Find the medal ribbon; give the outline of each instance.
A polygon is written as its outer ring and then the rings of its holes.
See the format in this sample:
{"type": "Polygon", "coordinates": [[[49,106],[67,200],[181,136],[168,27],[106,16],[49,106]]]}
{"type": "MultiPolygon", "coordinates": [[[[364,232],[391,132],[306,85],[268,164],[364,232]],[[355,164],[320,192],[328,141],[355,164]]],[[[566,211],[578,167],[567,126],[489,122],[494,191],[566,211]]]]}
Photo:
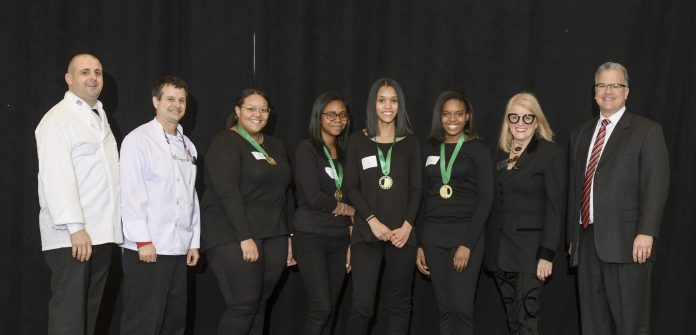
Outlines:
{"type": "Polygon", "coordinates": [[[237,127],[238,133],[252,145],[257,151],[261,153],[267,158],[269,157],[268,153],[266,152],[264,148],[261,147],[250,135],[241,125],[241,124],[237,123],[237,127]]]}
{"type": "Polygon", "coordinates": [[[336,168],[332,159],[329,151],[326,146],[323,146],[323,150],[325,155],[327,158],[331,168],[335,177],[334,181],[335,181],[336,188],[340,190],[342,184],[343,176],[343,171],[342,166],[339,161],[338,166],[338,171],[336,168]]]}
{"type": "Polygon", "coordinates": [[[465,135],[463,133],[458,140],[448,165],[445,161],[446,158],[445,151],[445,142],[441,143],[440,148],[440,169],[442,180],[444,185],[448,184],[450,180],[454,161],[463,144],[465,139],[465,135]]]}
{"type": "Polygon", "coordinates": [[[377,148],[380,165],[382,172],[384,176],[388,176],[390,172],[390,166],[392,151],[394,145],[396,141],[396,129],[394,129],[394,135],[393,142],[388,151],[386,159],[385,158],[383,153],[376,141],[375,141],[377,148]]]}

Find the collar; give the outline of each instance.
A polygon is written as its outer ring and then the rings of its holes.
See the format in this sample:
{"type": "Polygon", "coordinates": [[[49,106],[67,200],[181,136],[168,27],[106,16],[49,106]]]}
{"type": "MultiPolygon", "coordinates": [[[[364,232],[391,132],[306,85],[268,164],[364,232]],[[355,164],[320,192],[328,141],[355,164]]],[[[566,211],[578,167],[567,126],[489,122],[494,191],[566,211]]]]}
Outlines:
{"type": "Polygon", "coordinates": [[[103,110],[103,106],[101,101],[98,100],[94,107],[88,106],[90,105],[70,91],[66,91],[64,98],[72,102],[78,106],[82,109],[88,110],[91,114],[93,108],[97,109],[98,110],[103,110]]]}
{"type": "Polygon", "coordinates": [[[608,118],[603,117],[600,112],[598,122],[600,122],[604,119],[608,119],[609,120],[611,125],[617,125],[619,121],[624,114],[626,110],[625,104],[621,109],[608,118]]]}
{"type": "MultiPolygon", "coordinates": [[[[163,128],[162,124],[154,117],[152,121],[149,122],[149,123],[153,129],[156,129],[156,131],[166,133],[163,128]]],[[[177,126],[177,132],[183,135],[183,128],[180,123],[177,126]]]]}

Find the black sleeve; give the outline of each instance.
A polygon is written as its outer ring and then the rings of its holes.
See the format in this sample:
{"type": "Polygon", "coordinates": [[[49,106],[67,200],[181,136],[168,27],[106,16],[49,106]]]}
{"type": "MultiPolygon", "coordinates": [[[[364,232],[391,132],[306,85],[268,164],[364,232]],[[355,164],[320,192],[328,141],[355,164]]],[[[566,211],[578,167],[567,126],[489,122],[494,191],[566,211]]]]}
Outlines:
{"type": "Polygon", "coordinates": [[[670,176],[669,175],[669,157],[663,133],[662,127],[655,123],[646,133],[640,153],[640,203],[639,205],[640,213],[638,221],[637,234],[645,234],[656,238],[659,234],[659,229],[663,214],[664,208],[668,196],[670,176]]]}
{"type": "Polygon", "coordinates": [[[542,229],[541,243],[537,250],[537,257],[552,262],[559,244],[561,236],[563,224],[565,217],[566,191],[566,157],[562,149],[554,144],[550,144],[554,146],[550,148],[548,160],[548,166],[545,172],[544,181],[546,192],[546,199],[544,225],[542,229]]]}
{"type": "Polygon", "coordinates": [[[337,202],[335,198],[321,190],[319,179],[324,172],[321,168],[323,166],[322,162],[317,161],[317,155],[313,152],[314,148],[307,142],[303,142],[296,148],[295,159],[296,163],[295,174],[295,181],[301,191],[307,200],[310,207],[320,212],[326,213],[330,213],[337,207],[337,202]]]}
{"type": "Polygon", "coordinates": [[[414,135],[409,135],[413,137],[414,145],[412,149],[412,157],[409,168],[409,190],[406,215],[405,220],[409,222],[412,227],[415,225],[416,219],[420,205],[421,194],[422,190],[422,178],[421,157],[420,155],[421,151],[418,139],[416,139],[414,135]]]}
{"type": "Polygon", "coordinates": [[[472,249],[482,233],[492,207],[494,182],[493,171],[493,164],[490,152],[483,144],[481,148],[474,153],[474,162],[476,170],[477,198],[477,207],[473,215],[469,231],[464,237],[462,243],[466,248],[472,249]]]}
{"type": "MultiPolygon", "coordinates": [[[[420,248],[422,245],[420,238],[424,227],[423,216],[427,207],[428,198],[424,195],[430,187],[429,179],[425,168],[421,167],[421,199],[418,214],[416,218],[416,224],[414,228],[415,232],[416,232],[417,244],[420,248]]],[[[421,153],[421,165],[427,158],[428,153],[427,149],[423,149],[421,153]]]]}
{"type": "Polygon", "coordinates": [[[221,134],[214,139],[209,148],[206,161],[206,169],[210,178],[212,190],[218,197],[226,214],[227,220],[231,225],[235,235],[239,241],[243,241],[252,237],[244,205],[244,202],[240,191],[241,159],[240,148],[225,134],[221,134]]]}
{"type": "Polygon", "coordinates": [[[359,155],[359,137],[364,135],[357,133],[350,137],[350,139],[347,150],[345,174],[345,188],[347,192],[348,198],[359,215],[364,219],[365,219],[374,214],[368,205],[367,201],[361,193],[360,186],[361,158],[359,155]]]}

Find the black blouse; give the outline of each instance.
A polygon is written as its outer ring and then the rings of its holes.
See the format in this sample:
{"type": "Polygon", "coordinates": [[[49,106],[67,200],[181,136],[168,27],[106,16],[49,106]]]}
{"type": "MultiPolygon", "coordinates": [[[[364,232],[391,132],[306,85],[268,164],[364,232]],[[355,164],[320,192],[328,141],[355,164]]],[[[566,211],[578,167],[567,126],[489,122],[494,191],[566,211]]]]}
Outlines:
{"type": "Polygon", "coordinates": [[[201,240],[204,249],[227,243],[237,242],[251,238],[264,238],[287,234],[286,213],[286,193],[292,178],[292,172],[282,143],[275,138],[265,135],[262,146],[277,163],[274,167],[264,159],[258,159],[251,153],[256,151],[247,141],[238,134],[230,130],[225,130],[214,138],[207,153],[204,174],[206,191],[201,202],[202,222],[201,240]]]}
{"type": "MultiPolygon", "coordinates": [[[[367,137],[362,131],[351,136],[347,150],[345,180],[345,187],[349,199],[356,211],[354,222],[353,242],[365,241],[370,242],[378,240],[372,233],[365,219],[373,215],[389,228],[393,230],[401,227],[404,221],[408,221],[415,228],[415,220],[419,207],[422,183],[419,141],[414,135],[407,136],[394,144],[391,160],[391,168],[389,176],[393,179],[393,186],[386,190],[379,188],[378,179],[383,175],[379,163],[376,144],[380,147],[386,157],[391,143],[377,144],[367,137]]],[[[415,230],[413,229],[406,244],[416,246],[415,230]]]]}
{"type": "MultiPolygon", "coordinates": [[[[349,234],[350,217],[345,216],[335,216],[331,213],[337,207],[337,201],[334,196],[336,188],[335,181],[331,176],[332,170],[324,153],[317,150],[309,140],[303,140],[298,144],[295,154],[295,176],[297,208],[295,212],[294,229],[300,231],[331,237],[345,236],[349,234]]],[[[334,164],[338,170],[339,161],[334,159],[334,164]]],[[[342,186],[342,191],[346,190],[342,186]]]]}
{"type": "MultiPolygon", "coordinates": [[[[454,163],[449,184],[453,190],[452,196],[448,199],[443,199],[438,192],[443,184],[440,168],[440,144],[429,143],[424,147],[423,154],[424,169],[423,174],[423,185],[424,189],[418,227],[419,240],[421,244],[450,248],[462,245],[471,250],[482,235],[486,221],[492,205],[493,194],[493,168],[489,150],[481,140],[475,139],[463,143],[454,163]]],[[[445,152],[448,164],[457,143],[446,143],[445,152]]]]}

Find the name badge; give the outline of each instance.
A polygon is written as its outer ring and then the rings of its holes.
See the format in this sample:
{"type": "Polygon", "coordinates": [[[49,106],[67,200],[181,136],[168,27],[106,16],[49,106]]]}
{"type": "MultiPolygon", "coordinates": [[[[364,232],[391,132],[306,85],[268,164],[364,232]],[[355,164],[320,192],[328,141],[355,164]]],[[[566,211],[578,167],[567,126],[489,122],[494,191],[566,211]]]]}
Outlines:
{"type": "Polygon", "coordinates": [[[426,160],[425,166],[434,165],[438,163],[440,157],[438,156],[428,156],[426,160]]]}
{"type": "Polygon", "coordinates": [[[368,156],[361,159],[362,166],[363,170],[365,170],[371,168],[377,167],[377,160],[375,155],[371,155],[373,156],[368,156]]]}
{"type": "Polygon", "coordinates": [[[266,156],[261,153],[256,151],[251,151],[252,155],[254,156],[256,160],[266,160],[266,156]]]}
{"type": "Polygon", "coordinates": [[[334,175],[333,170],[329,167],[325,167],[325,171],[330,178],[335,180],[337,178],[334,175]]]}

